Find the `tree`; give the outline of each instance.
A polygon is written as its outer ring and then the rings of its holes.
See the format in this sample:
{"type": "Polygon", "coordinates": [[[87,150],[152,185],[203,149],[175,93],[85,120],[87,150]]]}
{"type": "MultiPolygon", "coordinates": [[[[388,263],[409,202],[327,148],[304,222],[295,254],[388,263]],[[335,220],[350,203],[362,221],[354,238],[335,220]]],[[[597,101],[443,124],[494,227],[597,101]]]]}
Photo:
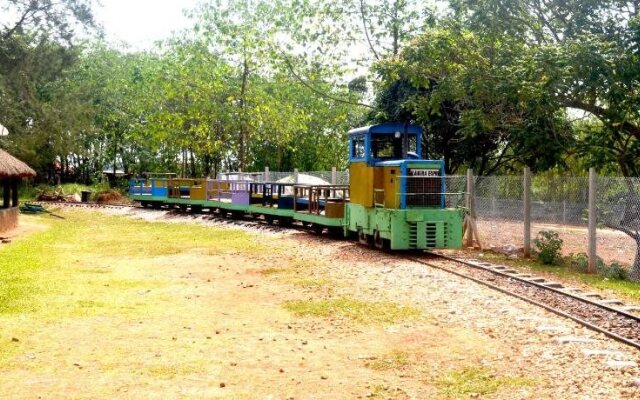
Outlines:
{"type": "MultiPolygon", "coordinates": [[[[0,6],[5,16],[4,23],[0,28],[0,121],[11,133],[1,144],[37,168],[41,177],[53,178],[56,159],[63,150],[73,145],[74,139],[69,134],[68,127],[78,124],[83,118],[71,118],[72,113],[80,113],[83,105],[59,90],[57,84],[76,61],[79,54],[78,48],[74,44],[74,33],[79,30],[91,31],[95,26],[90,8],[92,2],[80,0],[49,1],[10,0],[0,6]]],[[[58,159],[62,164],[67,159],[58,159]]]]}
{"type": "MultiPolygon", "coordinates": [[[[542,0],[477,1],[467,0],[452,1],[455,20],[488,37],[509,37],[524,45],[524,50],[513,56],[519,67],[511,71],[511,79],[522,86],[521,92],[534,101],[547,103],[547,107],[579,110],[598,122],[579,125],[577,148],[579,154],[589,159],[594,166],[605,168],[615,163],[625,177],[640,175],[640,40],[640,2],[613,0],[542,0]]],[[[624,232],[640,244],[637,218],[638,190],[627,178],[626,190],[610,199],[613,208],[621,218],[606,218],[608,225],[624,232]]],[[[632,276],[640,280],[640,246],[632,270],[632,276]]]]}
{"type": "Polygon", "coordinates": [[[638,16],[640,5],[637,1],[601,0],[544,1],[524,0],[497,1],[493,0],[481,1],[457,0],[452,2],[455,18],[473,31],[492,38],[509,37],[525,46],[523,51],[514,54],[514,59],[521,67],[513,70],[512,80],[521,84],[523,92],[539,101],[550,102],[549,107],[576,109],[600,120],[600,128],[582,132],[578,149],[582,155],[591,158],[599,168],[615,162],[625,176],[640,175],[639,147],[640,131],[640,92],[637,78],[640,74],[639,52],[640,40],[640,23],[638,16]]]}
{"type": "Polygon", "coordinates": [[[560,162],[566,146],[570,143],[571,133],[562,111],[521,91],[518,82],[510,80],[508,72],[518,67],[512,63],[511,55],[524,50],[519,43],[483,37],[456,25],[452,24],[428,30],[401,53],[399,58],[378,63],[378,73],[384,78],[377,95],[378,112],[374,117],[379,120],[414,120],[426,128],[425,141],[426,156],[433,158],[444,158],[449,174],[464,166],[470,167],[481,175],[517,169],[526,164],[536,170],[548,169],[560,162]]]}

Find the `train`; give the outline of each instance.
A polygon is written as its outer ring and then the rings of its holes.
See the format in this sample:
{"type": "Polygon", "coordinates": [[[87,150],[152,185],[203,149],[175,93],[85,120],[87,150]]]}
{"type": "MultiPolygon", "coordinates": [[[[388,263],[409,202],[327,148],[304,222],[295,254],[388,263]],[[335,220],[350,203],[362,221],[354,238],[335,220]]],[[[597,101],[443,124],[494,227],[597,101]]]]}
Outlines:
{"type": "Polygon", "coordinates": [[[349,185],[264,181],[247,174],[226,174],[217,178],[185,179],[172,174],[156,174],[130,179],[128,192],[130,199],[146,207],[167,207],[198,212],[209,211],[240,218],[250,216],[283,226],[297,224],[309,227],[320,235],[326,231],[334,237],[351,237],[368,246],[389,250],[420,250],[458,248],[462,247],[463,227],[466,209],[452,198],[461,198],[465,193],[448,193],[444,161],[423,159],[419,156],[422,152],[422,129],[418,125],[400,122],[389,122],[349,130],[349,185]]]}

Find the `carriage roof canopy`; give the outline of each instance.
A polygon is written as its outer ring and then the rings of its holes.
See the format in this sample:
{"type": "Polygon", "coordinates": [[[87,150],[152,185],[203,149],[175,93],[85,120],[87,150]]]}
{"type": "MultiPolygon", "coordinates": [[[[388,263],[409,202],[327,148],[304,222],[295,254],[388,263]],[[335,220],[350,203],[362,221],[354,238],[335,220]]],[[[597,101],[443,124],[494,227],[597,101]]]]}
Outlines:
{"type": "Polygon", "coordinates": [[[20,179],[32,177],[36,175],[36,172],[25,163],[21,161],[14,157],[4,150],[0,149],[0,181],[12,179],[20,179]]]}

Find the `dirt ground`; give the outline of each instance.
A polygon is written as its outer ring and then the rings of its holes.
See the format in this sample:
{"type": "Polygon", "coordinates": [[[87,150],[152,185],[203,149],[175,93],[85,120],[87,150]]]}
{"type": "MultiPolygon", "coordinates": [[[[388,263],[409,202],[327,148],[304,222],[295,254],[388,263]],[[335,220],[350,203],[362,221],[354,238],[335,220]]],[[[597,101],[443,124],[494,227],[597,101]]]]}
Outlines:
{"type": "MultiPolygon", "coordinates": [[[[38,320],[28,313],[2,316],[1,343],[13,347],[7,363],[0,364],[0,397],[8,399],[205,399],[429,399],[434,398],[557,399],[636,398],[640,393],[633,380],[639,375],[637,367],[607,368],[600,357],[588,357],[579,343],[557,341],[559,337],[588,337],[588,347],[618,352],[624,360],[640,361],[640,353],[532,306],[403,259],[369,250],[350,242],[337,241],[297,232],[272,232],[267,229],[232,227],[197,217],[193,222],[224,230],[245,229],[264,251],[210,251],[195,239],[193,245],[171,254],[148,254],[143,251],[132,260],[130,255],[72,262],[67,268],[102,270],[102,275],[114,274],[136,284],[104,288],[119,305],[144,306],[144,313],[71,314],[59,319],[38,320]]],[[[189,217],[177,220],[131,211],[129,217],[188,224],[189,217]]],[[[64,308],[72,293],[62,294],[51,305],[64,308]]],[[[25,231],[22,241],[38,233],[25,231]]],[[[76,279],[100,279],[81,274],[76,279]]]]}
{"type": "MultiPolygon", "coordinates": [[[[619,231],[608,229],[597,229],[597,253],[607,264],[616,261],[628,266],[632,264],[635,258],[636,246],[634,241],[627,235],[619,231]]],[[[478,227],[484,247],[513,245],[519,248],[523,247],[524,234],[522,222],[518,222],[498,220],[478,220],[478,227]]],[[[550,224],[533,223],[531,237],[535,238],[539,231],[552,230],[558,232],[563,242],[562,254],[566,256],[571,254],[588,253],[588,235],[586,227],[550,224]]]]}

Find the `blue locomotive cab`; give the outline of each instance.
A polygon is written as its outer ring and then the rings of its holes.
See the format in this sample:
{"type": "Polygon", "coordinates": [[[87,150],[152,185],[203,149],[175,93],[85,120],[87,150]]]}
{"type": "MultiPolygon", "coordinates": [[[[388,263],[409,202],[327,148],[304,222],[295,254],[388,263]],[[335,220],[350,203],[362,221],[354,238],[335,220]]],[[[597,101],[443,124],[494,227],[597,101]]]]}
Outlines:
{"type": "Polygon", "coordinates": [[[351,201],[366,207],[377,207],[403,209],[408,208],[445,208],[444,194],[446,190],[444,164],[442,160],[421,160],[422,144],[422,129],[416,125],[397,123],[386,123],[355,129],[349,132],[351,187],[351,201]]]}
{"type": "Polygon", "coordinates": [[[349,146],[350,150],[349,159],[350,163],[357,162],[366,162],[367,165],[374,166],[379,162],[392,160],[415,159],[419,159],[422,150],[421,145],[422,129],[418,126],[409,124],[395,123],[387,123],[354,129],[349,132],[349,146]]]}

